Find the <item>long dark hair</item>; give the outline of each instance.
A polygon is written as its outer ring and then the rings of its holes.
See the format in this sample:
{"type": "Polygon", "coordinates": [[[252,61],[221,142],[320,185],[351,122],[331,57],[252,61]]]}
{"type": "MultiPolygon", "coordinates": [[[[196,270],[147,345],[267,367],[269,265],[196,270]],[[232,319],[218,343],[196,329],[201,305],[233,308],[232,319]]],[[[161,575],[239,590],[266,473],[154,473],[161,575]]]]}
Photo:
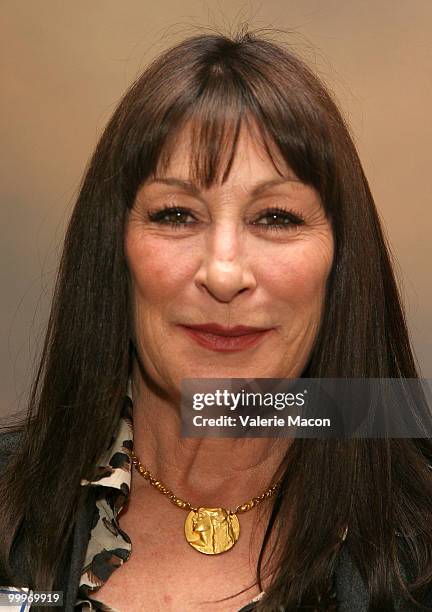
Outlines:
{"type": "MultiPolygon", "coordinates": [[[[128,276],[123,247],[125,219],[141,183],[167,161],[180,129],[191,119],[194,129],[191,172],[201,186],[208,187],[228,176],[242,122],[253,118],[270,154],[274,143],[299,179],[317,189],[334,231],[335,251],[322,322],[304,377],[418,377],[389,250],[365,175],[347,126],[333,98],[319,78],[294,53],[267,34],[243,29],[231,37],[213,32],[190,37],[157,57],[127,91],[106,127],[87,168],[68,227],[40,364],[34,380],[20,447],[2,476],[0,495],[0,582],[7,585],[14,578],[8,555],[19,530],[29,550],[31,588],[52,589],[77,508],[81,478],[92,478],[94,467],[110,441],[117,424],[131,366],[132,353],[128,276]]],[[[286,456],[281,493],[275,497],[258,564],[256,577],[261,588],[262,559],[271,531],[278,530],[275,578],[257,608],[262,612],[297,608],[317,603],[335,566],[339,535],[348,524],[347,547],[369,589],[370,610],[393,610],[393,595],[406,596],[431,580],[432,524],[432,476],[427,464],[432,452],[430,440],[402,439],[363,439],[341,440],[295,439],[286,456]],[[416,582],[405,582],[395,535],[396,530],[407,536],[406,558],[416,582]]]]}

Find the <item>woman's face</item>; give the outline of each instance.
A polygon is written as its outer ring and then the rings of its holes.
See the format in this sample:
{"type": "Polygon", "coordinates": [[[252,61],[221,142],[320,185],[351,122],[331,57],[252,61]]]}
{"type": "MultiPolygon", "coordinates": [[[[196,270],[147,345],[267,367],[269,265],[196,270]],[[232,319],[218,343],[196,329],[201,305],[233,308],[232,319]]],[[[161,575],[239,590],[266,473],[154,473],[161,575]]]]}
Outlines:
{"type": "Polygon", "coordinates": [[[189,160],[188,131],[178,141],[165,174],[154,177],[141,186],[127,221],[125,240],[125,249],[131,282],[134,324],[134,340],[141,363],[147,374],[164,389],[180,390],[182,378],[299,377],[307,362],[319,327],[324,304],[326,281],[331,268],[334,248],[331,225],[325,217],[319,196],[314,189],[300,182],[279,156],[275,158],[285,177],[283,182],[258,139],[242,128],[232,168],[226,182],[201,191],[189,183],[189,160]],[[222,351],[200,345],[182,326],[217,323],[225,327],[240,325],[270,329],[252,345],[229,351],[222,351]],[[161,212],[164,207],[180,208],[182,213],[161,212]],[[276,207],[287,211],[275,214],[268,211],[276,207]],[[296,225],[299,216],[305,221],[296,225]]]}

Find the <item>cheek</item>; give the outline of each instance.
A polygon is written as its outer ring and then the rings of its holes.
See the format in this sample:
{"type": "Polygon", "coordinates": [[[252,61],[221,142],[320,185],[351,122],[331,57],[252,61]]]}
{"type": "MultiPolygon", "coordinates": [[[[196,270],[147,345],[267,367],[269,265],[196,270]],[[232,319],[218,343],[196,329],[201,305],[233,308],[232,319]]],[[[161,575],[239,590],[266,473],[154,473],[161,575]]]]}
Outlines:
{"type": "Polygon", "coordinates": [[[137,298],[154,302],[158,302],[177,293],[180,289],[192,268],[191,259],[186,250],[178,242],[162,240],[152,236],[139,236],[131,232],[126,236],[125,251],[127,262],[135,292],[137,298]]]}
{"type": "Polygon", "coordinates": [[[273,296],[281,300],[299,304],[310,305],[314,304],[324,296],[326,281],[330,272],[333,254],[332,241],[328,240],[323,242],[319,241],[301,242],[288,245],[283,249],[279,250],[278,257],[273,259],[273,263],[262,272],[266,279],[267,286],[271,287],[273,296]]]}

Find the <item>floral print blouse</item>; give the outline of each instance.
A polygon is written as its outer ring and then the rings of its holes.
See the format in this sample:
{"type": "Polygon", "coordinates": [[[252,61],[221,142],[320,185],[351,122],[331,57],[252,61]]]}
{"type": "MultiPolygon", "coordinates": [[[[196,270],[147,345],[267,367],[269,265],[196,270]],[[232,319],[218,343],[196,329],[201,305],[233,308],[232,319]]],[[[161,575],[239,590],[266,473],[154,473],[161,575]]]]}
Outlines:
{"type": "MultiPolygon", "coordinates": [[[[117,516],[128,501],[131,482],[131,469],[130,452],[133,446],[133,410],[131,386],[131,379],[129,381],[118,426],[104,457],[98,467],[98,473],[92,481],[82,480],[80,485],[96,487],[97,491],[93,522],[81,576],[75,610],[83,612],[120,612],[91,596],[109,579],[113,572],[129,559],[132,551],[132,543],[127,533],[120,527],[117,516]]],[[[254,609],[254,602],[259,600],[264,594],[263,590],[259,595],[252,599],[250,603],[242,607],[238,612],[248,612],[254,609]]],[[[333,581],[331,598],[336,602],[336,594],[333,581]]]]}

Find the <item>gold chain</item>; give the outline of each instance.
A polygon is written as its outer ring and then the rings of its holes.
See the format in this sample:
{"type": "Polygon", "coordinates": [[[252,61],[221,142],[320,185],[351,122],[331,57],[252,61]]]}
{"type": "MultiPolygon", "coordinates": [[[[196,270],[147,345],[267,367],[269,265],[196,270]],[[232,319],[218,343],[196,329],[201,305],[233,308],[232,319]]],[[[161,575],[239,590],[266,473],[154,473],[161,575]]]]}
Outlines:
{"type": "MultiPolygon", "coordinates": [[[[189,502],[185,501],[178,497],[167,487],[160,481],[154,478],[149,470],[144,467],[133,451],[131,451],[131,461],[138,471],[145,479],[149,481],[151,485],[170,499],[173,504],[180,508],[189,510],[198,511],[196,507],[192,506],[189,502]]],[[[262,501],[272,496],[277,490],[282,481],[278,481],[270,487],[267,491],[256,497],[251,498],[251,499],[243,504],[238,505],[234,511],[226,510],[231,514],[243,513],[251,509],[257,505],[262,501]]]]}
{"type": "MultiPolygon", "coordinates": [[[[184,527],[184,534],[188,543],[196,550],[207,555],[214,555],[228,551],[236,544],[240,534],[240,524],[236,515],[246,512],[274,494],[281,484],[281,480],[272,485],[267,491],[257,497],[252,498],[244,504],[238,505],[234,511],[221,508],[196,507],[178,497],[167,487],[161,481],[154,478],[149,470],[143,466],[137,456],[131,450],[131,461],[139,473],[155,488],[169,498],[175,506],[189,511],[184,527]]],[[[348,530],[346,526],[340,540],[345,540],[348,530]]]]}

